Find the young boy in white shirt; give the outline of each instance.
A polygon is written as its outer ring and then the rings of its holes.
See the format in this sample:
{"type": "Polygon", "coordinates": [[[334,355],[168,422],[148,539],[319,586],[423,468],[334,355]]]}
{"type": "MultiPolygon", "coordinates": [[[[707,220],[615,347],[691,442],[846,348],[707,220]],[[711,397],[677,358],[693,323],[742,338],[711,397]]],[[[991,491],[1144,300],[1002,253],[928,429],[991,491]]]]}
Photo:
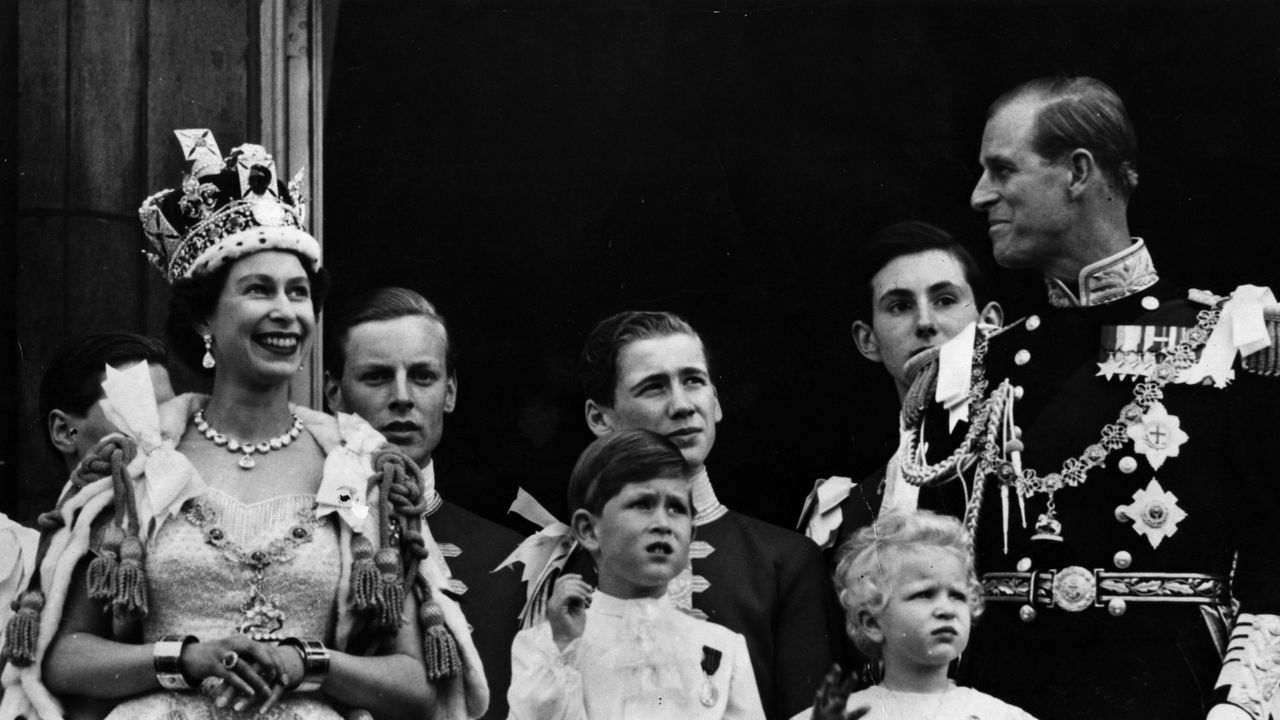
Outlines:
{"type": "Polygon", "coordinates": [[[817,709],[797,714],[793,719],[859,718],[868,720],[1035,720],[1027,713],[986,694],[956,684],[948,678],[948,667],[967,646],[972,621],[982,610],[981,592],[975,573],[969,535],[957,519],[923,510],[885,514],[856,533],[842,548],[834,579],[846,614],[847,631],[856,646],[866,656],[883,664],[882,682],[848,696],[846,701],[820,690],[817,709]]]}
{"type": "Polygon", "coordinates": [[[694,516],[688,466],[679,448],[667,438],[647,430],[624,430],[596,439],[580,456],[568,483],[572,531],[598,567],[598,587],[594,590],[574,573],[557,579],[547,610],[548,621],[518,633],[512,649],[512,683],[508,695],[512,720],[578,720],[588,718],[663,718],[678,719],[765,718],[744,637],[718,625],[691,617],[677,610],[667,596],[668,585],[687,566],[694,516]]]}

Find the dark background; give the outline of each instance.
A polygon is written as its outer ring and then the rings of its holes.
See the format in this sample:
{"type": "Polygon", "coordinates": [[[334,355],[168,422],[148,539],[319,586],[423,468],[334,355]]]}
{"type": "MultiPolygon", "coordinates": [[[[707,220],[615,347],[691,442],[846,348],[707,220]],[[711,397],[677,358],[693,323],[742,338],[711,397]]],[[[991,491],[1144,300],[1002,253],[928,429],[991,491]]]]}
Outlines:
{"type": "MultiPolygon", "coordinates": [[[[894,441],[896,399],[884,371],[857,357],[850,340],[849,260],[852,249],[879,226],[907,218],[929,220],[953,231],[991,265],[984,218],[968,208],[986,106],[1001,92],[1028,78],[1054,73],[1095,75],[1118,89],[1139,129],[1141,184],[1131,210],[1131,230],[1147,238],[1161,273],[1187,285],[1225,291],[1243,281],[1280,286],[1276,236],[1280,166],[1280,2],[905,2],[549,0],[346,1],[339,9],[325,122],[326,260],[336,279],[333,303],[370,286],[399,283],[421,291],[449,317],[460,353],[460,397],[437,458],[445,495],[498,520],[521,485],[562,516],[564,481],[577,454],[589,441],[575,369],[577,352],[592,323],[621,309],[667,309],[686,315],[707,340],[725,416],[709,466],[721,499],[733,508],[790,525],[815,478],[832,474],[863,476],[887,457],[894,441]]],[[[999,293],[1014,315],[1039,301],[1040,279],[999,274],[999,293]]]]}

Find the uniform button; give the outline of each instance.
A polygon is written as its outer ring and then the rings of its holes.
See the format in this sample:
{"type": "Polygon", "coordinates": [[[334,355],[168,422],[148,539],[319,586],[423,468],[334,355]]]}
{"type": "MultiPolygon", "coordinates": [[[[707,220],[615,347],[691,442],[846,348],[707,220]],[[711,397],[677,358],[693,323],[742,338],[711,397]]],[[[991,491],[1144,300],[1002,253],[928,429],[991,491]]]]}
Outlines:
{"type": "Polygon", "coordinates": [[[1032,331],[1036,330],[1041,324],[1041,320],[1038,315],[1032,315],[1027,318],[1025,325],[1027,330],[1032,331]]]}
{"type": "Polygon", "coordinates": [[[1015,400],[1021,400],[1025,393],[1024,387],[1019,385],[1014,387],[1013,392],[1015,400]]]}
{"type": "Polygon", "coordinates": [[[1022,557],[1016,564],[1016,571],[1025,573],[1029,571],[1032,565],[1031,559],[1027,557],[1022,557]]]}
{"type": "Polygon", "coordinates": [[[1031,355],[1029,351],[1025,349],[1021,349],[1015,354],[1014,359],[1015,364],[1021,366],[1026,364],[1030,361],[1031,355]]]}
{"type": "Polygon", "coordinates": [[[1024,622],[1028,623],[1034,621],[1037,614],[1035,608],[1030,605],[1024,605],[1019,608],[1019,618],[1024,622]]]}
{"type": "Polygon", "coordinates": [[[1146,296],[1142,298],[1141,303],[1142,307],[1149,311],[1157,309],[1160,305],[1159,300],[1153,296],[1146,296]]]}
{"type": "Polygon", "coordinates": [[[1137,469],[1138,464],[1135,458],[1131,456],[1125,456],[1119,459],[1118,465],[1119,469],[1122,473],[1129,474],[1133,473],[1137,469]]]}
{"type": "Polygon", "coordinates": [[[1127,608],[1126,602],[1120,598],[1113,598],[1108,602],[1107,609],[1110,614],[1115,617],[1120,617],[1126,612],[1127,608]]]}
{"type": "Polygon", "coordinates": [[[1118,569],[1128,569],[1132,563],[1132,557],[1129,552],[1121,550],[1115,553],[1113,560],[1114,566],[1118,569]]]}

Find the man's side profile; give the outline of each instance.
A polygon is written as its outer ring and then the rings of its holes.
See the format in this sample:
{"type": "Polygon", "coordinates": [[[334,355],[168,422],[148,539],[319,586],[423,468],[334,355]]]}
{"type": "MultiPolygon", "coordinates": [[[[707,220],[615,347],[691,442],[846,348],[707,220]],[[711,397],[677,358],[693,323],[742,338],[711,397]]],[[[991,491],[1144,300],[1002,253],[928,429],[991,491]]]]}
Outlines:
{"type": "MultiPolygon", "coordinates": [[[[1025,83],[1000,97],[990,108],[979,155],[982,172],[970,201],[987,218],[995,259],[1002,266],[1043,272],[1048,295],[1044,309],[974,343],[966,423],[953,436],[932,433],[927,451],[918,441],[904,460],[903,475],[913,485],[943,484],[958,493],[957,475],[971,478],[973,495],[965,520],[975,531],[975,549],[987,609],[962,662],[959,681],[1045,717],[1201,719],[1272,717],[1280,710],[1275,665],[1257,661],[1280,652],[1280,552],[1271,532],[1280,511],[1275,472],[1279,464],[1280,389],[1274,364],[1260,363],[1258,347],[1275,344],[1278,328],[1263,314],[1268,292],[1240,287],[1228,301],[1205,292],[1181,290],[1160,276],[1144,240],[1130,236],[1127,208],[1137,183],[1136,136],[1121,98],[1106,84],[1091,78],[1046,78],[1025,83]],[[1153,361],[1145,367],[1113,367],[1118,338],[1137,336],[1153,361]],[[1229,333],[1253,327],[1252,344],[1229,333]]],[[[915,428],[920,431],[945,423],[946,410],[933,403],[915,428]]]]}

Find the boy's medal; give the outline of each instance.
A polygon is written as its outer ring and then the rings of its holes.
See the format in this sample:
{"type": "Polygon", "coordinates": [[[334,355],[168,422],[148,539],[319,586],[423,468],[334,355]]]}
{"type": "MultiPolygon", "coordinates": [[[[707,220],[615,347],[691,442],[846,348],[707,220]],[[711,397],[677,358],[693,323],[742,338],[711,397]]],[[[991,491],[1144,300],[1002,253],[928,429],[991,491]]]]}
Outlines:
{"type": "Polygon", "coordinates": [[[706,707],[710,708],[716,705],[719,693],[712,681],[712,677],[718,669],[722,656],[721,651],[707,646],[703,646],[703,656],[701,662],[701,668],[705,675],[705,679],[699,695],[700,702],[706,707]]]}

